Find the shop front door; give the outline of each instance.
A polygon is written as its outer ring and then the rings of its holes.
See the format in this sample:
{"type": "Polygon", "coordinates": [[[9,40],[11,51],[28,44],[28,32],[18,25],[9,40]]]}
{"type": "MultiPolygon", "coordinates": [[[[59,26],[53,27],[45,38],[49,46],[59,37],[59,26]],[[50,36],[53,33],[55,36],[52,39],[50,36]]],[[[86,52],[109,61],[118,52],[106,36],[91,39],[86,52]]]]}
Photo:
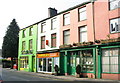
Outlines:
{"type": "Polygon", "coordinates": [[[71,55],[70,60],[70,73],[69,71],[70,75],[75,75],[76,69],[76,55],[71,55]]]}
{"type": "Polygon", "coordinates": [[[34,73],[35,69],[35,57],[32,57],[32,70],[34,73]]]}

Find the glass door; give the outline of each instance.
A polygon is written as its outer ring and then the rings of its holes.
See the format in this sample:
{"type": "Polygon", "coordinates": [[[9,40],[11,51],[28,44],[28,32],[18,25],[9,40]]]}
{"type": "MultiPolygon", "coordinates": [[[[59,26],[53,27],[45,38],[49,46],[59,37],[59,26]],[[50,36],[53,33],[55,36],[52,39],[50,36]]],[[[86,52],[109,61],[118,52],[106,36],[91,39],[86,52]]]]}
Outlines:
{"type": "Polygon", "coordinates": [[[46,71],[46,58],[44,58],[43,61],[43,71],[46,71]]]}
{"type": "Polygon", "coordinates": [[[38,59],[39,66],[38,64],[39,68],[38,71],[43,71],[42,66],[43,68],[43,59],[42,58],[38,59]]]}
{"type": "Polygon", "coordinates": [[[48,59],[47,63],[48,61],[47,70],[49,72],[53,71],[52,70],[52,58],[48,58],[47,61],[48,59]]]}
{"type": "Polygon", "coordinates": [[[76,54],[73,52],[71,52],[70,61],[70,69],[71,69],[70,73],[71,75],[75,75],[76,69],[76,54]]]}

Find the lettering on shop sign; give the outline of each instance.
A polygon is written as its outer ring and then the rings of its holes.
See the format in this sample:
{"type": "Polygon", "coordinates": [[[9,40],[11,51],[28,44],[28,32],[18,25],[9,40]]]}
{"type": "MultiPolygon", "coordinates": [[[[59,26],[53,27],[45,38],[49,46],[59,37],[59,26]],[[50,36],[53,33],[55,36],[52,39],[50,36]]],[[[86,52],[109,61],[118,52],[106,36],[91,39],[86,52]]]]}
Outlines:
{"type": "Polygon", "coordinates": [[[41,58],[50,57],[59,57],[59,53],[47,53],[45,54],[37,54],[37,58],[41,58]]]}

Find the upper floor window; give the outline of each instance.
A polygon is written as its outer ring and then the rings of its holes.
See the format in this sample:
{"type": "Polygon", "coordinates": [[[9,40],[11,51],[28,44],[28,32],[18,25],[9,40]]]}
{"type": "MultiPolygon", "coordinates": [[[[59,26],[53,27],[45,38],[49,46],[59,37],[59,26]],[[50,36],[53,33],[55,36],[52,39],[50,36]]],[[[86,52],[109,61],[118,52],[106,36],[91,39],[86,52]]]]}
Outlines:
{"type": "Polygon", "coordinates": [[[56,18],[55,18],[51,20],[51,30],[53,30],[57,28],[57,22],[56,18]]]}
{"type": "Polygon", "coordinates": [[[33,27],[30,27],[29,31],[29,35],[32,36],[33,34],[33,27]]]}
{"type": "Polygon", "coordinates": [[[110,22],[110,31],[111,33],[115,33],[120,32],[120,18],[115,18],[117,19],[111,19],[110,22]]]}
{"type": "Polygon", "coordinates": [[[79,37],[79,42],[87,42],[87,26],[82,26],[83,27],[80,27],[79,31],[79,35],[80,39],[79,37]]]}
{"type": "Polygon", "coordinates": [[[23,36],[23,38],[26,37],[26,30],[23,30],[22,38],[23,36]]]}
{"type": "Polygon", "coordinates": [[[80,8],[79,11],[79,21],[86,20],[87,18],[86,11],[86,7],[82,7],[84,8],[80,8]]]}
{"type": "Polygon", "coordinates": [[[47,32],[46,31],[46,23],[45,22],[41,24],[41,33],[47,32]]]}
{"type": "Polygon", "coordinates": [[[69,44],[70,38],[70,30],[65,30],[63,33],[63,44],[69,44]]]}
{"type": "Polygon", "coordinates": [[[109,0],[110,2],[109,1],[110,5],[110,10],[112,10],[120,7],[120,0],[109,0]]]}
{"type": "Polygon", "coordinates": [[[45,36],[42,36],[41,39],[41,49],[45,49],[45,36]]]}
{"type": "Polygon", "coordinates": [[[70,13],[67,13],[66,15],[65,13],[63,17],[64,25],[66,25],[70,24],[70,13]]]}
{"type": "Polygon", "coordinates": [[[33,44],[33,40],[31,40],[33,39],[29,40],[29,50],[32,50],[33,46],[32,48],[33,44]]]}
{"type": "Polygon", "coordinates": [[[22,43],[22,51],[24,51],[26,46],[26,44],[24,40],[22,43]]]}
{"type": "Polygon", "coordinates": [[[51,47],[56,47],[56,33],[52,34],[51,35],[51,47]]]}

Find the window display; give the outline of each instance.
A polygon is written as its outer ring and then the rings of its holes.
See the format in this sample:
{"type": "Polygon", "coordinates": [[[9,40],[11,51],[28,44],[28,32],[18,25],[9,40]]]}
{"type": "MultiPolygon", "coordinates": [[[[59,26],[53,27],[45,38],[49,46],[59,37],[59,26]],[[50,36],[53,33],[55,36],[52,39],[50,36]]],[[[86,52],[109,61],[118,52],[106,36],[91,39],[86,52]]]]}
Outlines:
{"type": "Polygon", "coordinates": [[[82,71],[88,71],[92,72],[93,70],[93,63],[94,65],[93,58],[93,50],[85,50],[81,51],[80,57],[81,55],[82,62],[81,67],[82,65],[82,71]]]}
{"type": "Polygon", "coordinates": [[[103,72],[107,73],[105,72],[110,73],[118,73],[119,71],[118,72],[119,68],[119,56],[118,58],[119,54],[120,48],[110,48],[106,49],[103,49],[102,52],[102,72],[103,72]],[[105,52],[107,52],[106,56],[105,53],[105,52]]]}

